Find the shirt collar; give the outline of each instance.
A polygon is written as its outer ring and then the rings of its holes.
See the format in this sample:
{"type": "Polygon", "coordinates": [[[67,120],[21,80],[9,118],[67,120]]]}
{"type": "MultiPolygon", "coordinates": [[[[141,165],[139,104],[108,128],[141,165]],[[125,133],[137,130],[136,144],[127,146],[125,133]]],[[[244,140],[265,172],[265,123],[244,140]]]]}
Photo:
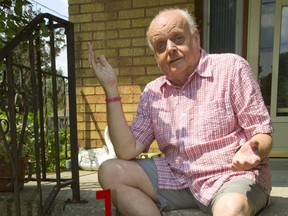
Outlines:
{"type": "MultiPolygon", "coordinates": [[[[208,53],[203,49],[201,49],[201,54],[199,62],[197,67],[194,72],[190,75],[187,81],[184,85],[184,86],[188,85],[186,84],[191,81],[194,76],[195,73],[202,77],[212,77],[212,72],[208,64],[208,57],[207,59],[208,53]]],[[[160,86],[160,89],[163,94],[163,91],[166,85],[170,86],[175,86],[165,77],[167,76],[163,76],[162,83],[160,86]]]]}

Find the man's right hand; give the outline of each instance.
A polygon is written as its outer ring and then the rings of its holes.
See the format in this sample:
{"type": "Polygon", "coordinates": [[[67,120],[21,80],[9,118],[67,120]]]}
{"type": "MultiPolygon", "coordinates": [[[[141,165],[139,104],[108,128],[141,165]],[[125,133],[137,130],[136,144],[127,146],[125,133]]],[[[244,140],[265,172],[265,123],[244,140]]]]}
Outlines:
{"type": "Polygon", "coordinates": [[[109,89],[115,89],[115,86],[117,89],[117,76],[116,76],[112,67],[106,59],[105,56],[102,55],[98,58],[95,57],[94,49],[91,43],[88,43],[87,46],[88,53],[89,59],[88,59],[90,64],[94,71],[97,78],[107,93],[107,90],[109,93],[109,89]]]}

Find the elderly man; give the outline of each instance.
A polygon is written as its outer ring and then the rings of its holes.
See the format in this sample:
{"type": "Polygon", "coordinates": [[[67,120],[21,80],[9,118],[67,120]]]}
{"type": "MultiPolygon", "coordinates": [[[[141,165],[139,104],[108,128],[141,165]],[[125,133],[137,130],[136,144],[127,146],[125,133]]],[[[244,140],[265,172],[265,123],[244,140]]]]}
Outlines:
{"type": "Polygon", "coordinates": [[[110,134],[118,159],[109,160],[102,164],[99,170],[99,180],[103,188],[112,190],[113,203],[123,215],[139,216],[143,215],[160,216],[162,211],[190,208],[199,208],[205,212],[223,216],[242,215],[253,215],[262,210],[268,204],[271,187],[271,179],[268,155],[272,147],[272,128],[270,118],[262,99],[259,87],[247,62],[242,58],[234,54],[207,54],[200,46],[200,37],[194,19],[186,10],[176,9],[168,9],[160,12],[152,21],[147,32],[148,43],[153,51],[159,67],[164,75],[147,84],[142,94],[136,116],[131,126],[127,125],[123,112],[117,82],[113,69],[104,56],[96,59],[92,46],[88,44],[89,60],[97,78],[105,90],[107,106],[107,118],[110,134]],[[150,144],[156,139],[163,156],[150,159],[134,160],[139,154],[148,150],[150,144]]]}

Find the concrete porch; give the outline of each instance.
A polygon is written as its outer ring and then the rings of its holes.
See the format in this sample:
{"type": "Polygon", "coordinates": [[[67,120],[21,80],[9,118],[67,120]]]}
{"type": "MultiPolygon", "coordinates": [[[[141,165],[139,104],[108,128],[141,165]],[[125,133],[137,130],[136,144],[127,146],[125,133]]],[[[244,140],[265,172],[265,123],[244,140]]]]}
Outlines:
{"type": "MultiPolygon", "coordinates": [[[[104,200],[95,200],[95,194],[97,190],[101,190],[99,183],[97,181],[97,172],[93,171],[84,171],[80,170],[80,177],[81,199],[88,201],[87,203],[79,204],[73,204],[64,202],[72,197],[70,188],[65,188],[60,191],[53,204],[48,215],[55,216],[93,216],[91,215],[100,216],[105,216],[104,207],[104,200]]],[[[272,202],[270,207],[263,212],[260,213],[259,216],[281,216],[288,215],[288,159],[271,159],[271,165],[273,177],[272,178],[273,185],[272,194],[272,202]]],[[[37,216],[37,204],[36,200],[38,199],[36,191],[36,182],[30,182],[25,184],[24,190],[21,193],[22,216],[37,216]]],[[[14,210],[13,194],[5,192],[6,193],[0,193],[0,202],[1,216],[11,216],[15,215],[14,210]]],[[[175,211],[163,213],[163,216],[204,216],[206,215],[196,210],[182,210],[180,211],[175,211]]],[[[43,198],[53,188],[50,182],[43,184],[43,198]]],[[[111,215],[116,216],[116,212],[114,208],[111,215]]],[[[63,177],[66,175],[63,172],[63,177]]]]}

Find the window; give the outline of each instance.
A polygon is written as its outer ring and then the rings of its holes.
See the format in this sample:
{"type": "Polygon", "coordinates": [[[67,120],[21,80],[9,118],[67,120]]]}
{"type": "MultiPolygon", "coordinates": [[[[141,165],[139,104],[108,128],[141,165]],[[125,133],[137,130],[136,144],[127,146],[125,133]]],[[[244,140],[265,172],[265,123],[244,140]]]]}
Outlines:
{"type": "Polygon", "coordinates": [[[242,40],[243,18],[243,0],[204,0],[204,26],[203,30],[204,38],[203,45],[204,49],[211,53],[236,53],[240,55],[242,54],[242,40]]]}

